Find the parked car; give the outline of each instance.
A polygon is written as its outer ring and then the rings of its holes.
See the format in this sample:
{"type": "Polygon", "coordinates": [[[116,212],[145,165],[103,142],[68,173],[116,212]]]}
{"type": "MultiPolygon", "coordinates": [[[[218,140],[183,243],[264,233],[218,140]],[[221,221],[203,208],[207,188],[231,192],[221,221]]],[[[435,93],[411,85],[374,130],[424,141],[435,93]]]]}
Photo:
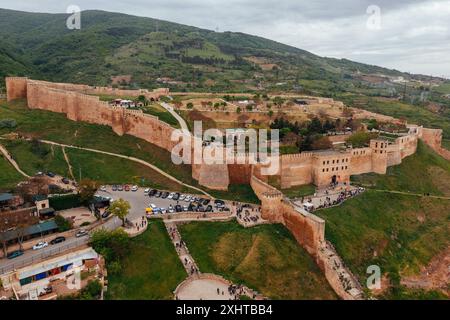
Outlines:
{"type": "Polygon", "coordinates": [[[174,213],[175,211],[174,207],[171,205],[170,205],[168,209],[169,214],[170,213],[174,213]]]}
{"type": "Polygon", "coordinates": [[[107,190],[106,186],[102,186],[101,185],[100,190],[106,192],[104,191],[108,191],[107,190]]]}
{"type": "Polygon", "coordinates": [[[48,243],[44,241],[41,241],[39,242],[32,247],[33,250],[38,250],[44,248],[48,246],[48,243]]]}
{"type": "Polygon", "coordinates": [[[124,188],[124,190],[128,192],[129,190],[130,192],[130,186],[129,185],[125,185],[124,188]]]}
{"type": "Polygon", "coordinates": [[[70,182],[68,178],[62,178],[62,180],[61,181],[65,184],[69,184],[70,182]]]}
{"type": "Polygon", "coordinates": [[[81,237],[88,235],[88,232],[86,230],[82,229],[83,230],[79,230],[76,234],[75,236],[78,238],[81,237]]]}
{"type": "Polygon", "coordinates": [[[186,205],[183,206],[183,211],[185,212],[189,211],[189,207],[186,205]]]}
{"type": "Polygon", "coordinates": [[[173,199],[173,198],[175,194],[176,193],[173,192],[169,193],[169,194],[167,198],[169,199],[173,199]]]}
{"type": "Polygon", "coordinates": [[[167,209],[166,208],[162,208],[161,207],[160,212],[163,214],[167,213],[167,209]]]}
{"type": "Polygon", "coordinates": [[[161,198],[165,199],[168,198],[169,194],[168,192],[163,192],[161,196],[161,198]]]}
{"type": "Polygon", "coordinates": [[[216,207],[223,207],[225,204],[225,202],[221,200],[217,199],[213,201],[215,202],[214,203],[216,207]]]}
{"type": "Polygon", "coordinates": [[[180,193],[175,193],[172,199],[178,201],[180,197],[180,193]]]}
{"type": "Polygon", "coordinates": [[[24,252],[21,250],[17,250],[12,252],[11,251],[8,255],[7,253],[7,259],[13,259],[18,257],[22,255],[23,255],[24,252]]]}
{"type": "Polygon", "coordinates": [[[205,212],[213,212],[213,207],[210,205],[209,204],[206,208],[205,212]]]}
{"type": "Polygon", "coordinates": [[[155,189],[151,189],[148,193],[149,196],[152,197],[150,196],[155,196],[158,191],[155,189]]]}
{"type": "Polygon", "coordinates": [[[152,202],[149,206],[153,209],[154,209],[158,207],[154,204],[152,202]]]}
{"type": "Polygon", "coordinates": [[[201,205],[198,205],[197,207],[197,211],[200,212],[205,212],[205,208],[201,205]]]}
{"type": "Polygon", "coordinates": [[[187,202],[190,202],[191,198],[191,197],[192,196],[188,195],[183,199],[187,202]]]}
{"type": "Polygon", "coordinates": [[[117,185],[112,185],[112,191],[117,191],[118,187],[117,185]]]}
{"type": "Polygon", "coordinates": [[[138,191],[138,186],[134,185],[131,189],[132,192],[134,192],[138,191]]]}
{"type": "Polygon", "coordinates": [[[150,190],[151,189],[148,188],[144,189],[144,194],[149,194],[150,190]]]}
{"type": "Polygon", "coordinates": [[[210,199],[204,199],[202,203],[202,204],[206,206],[207,205],[210,203],[210,199]]]}
{"type": "Polygon", "coordinates": [[[48,173],[47,171],[47,176],[51,177],[51,178],[55,177],[55,174],[54,173],[49,171],[48,173]]]}
{"type": "Polygon", "coordinates": [[[66,239],[66,238],[62,236],[58,236],[60,237],[57,237],[49,242],[51,243],[49,244],[53,245],[64,242],[66,239]]]}
{"type": "Polygon", "coordinates": [[[180,205],[176,205],[175,207],[175,211],[178,212],[182,212],[183,211],[183,207],[180,205]]]}
{"type": "Polygon", "coordinates": [[[155,197],[158,198],[162,196],[162,192],[158,191],[155,193],[155,197]]]}
{"type": "Polygon", "coordinates": [[[118,185],[117,188],[118,191],[123,191],[123,189],[124,189],[122,185],[118,185]]]}

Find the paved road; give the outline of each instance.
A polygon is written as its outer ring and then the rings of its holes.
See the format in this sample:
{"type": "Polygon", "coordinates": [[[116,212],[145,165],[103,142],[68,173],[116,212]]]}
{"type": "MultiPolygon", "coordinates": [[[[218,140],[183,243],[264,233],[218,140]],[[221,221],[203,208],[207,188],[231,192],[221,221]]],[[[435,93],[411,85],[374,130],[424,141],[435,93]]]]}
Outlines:
{"type": "Polygon", "coordinates": [[[160,102],[161,106],[164,108],[176,118],[180,125],[181,129],[187,131],[185,132],[189,132],[189,129],[185,121],[179,114],[175,112],[173,108],[170,104],[164,102],[160,102]]]}

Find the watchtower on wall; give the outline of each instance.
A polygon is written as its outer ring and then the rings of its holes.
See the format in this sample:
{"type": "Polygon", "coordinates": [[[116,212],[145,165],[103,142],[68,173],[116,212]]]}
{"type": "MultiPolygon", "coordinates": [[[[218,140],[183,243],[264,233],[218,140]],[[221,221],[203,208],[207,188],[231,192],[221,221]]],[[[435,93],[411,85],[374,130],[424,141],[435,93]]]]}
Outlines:
{"type": "Polygon", "coordinates": [[[370,147],[372,150],[372,168],[373,172],[380,174],[386,174],[387,166],[388,150],[388,146],[389,144],[387,140],[378,139],[374,139],[370,141],[370,147]]]}

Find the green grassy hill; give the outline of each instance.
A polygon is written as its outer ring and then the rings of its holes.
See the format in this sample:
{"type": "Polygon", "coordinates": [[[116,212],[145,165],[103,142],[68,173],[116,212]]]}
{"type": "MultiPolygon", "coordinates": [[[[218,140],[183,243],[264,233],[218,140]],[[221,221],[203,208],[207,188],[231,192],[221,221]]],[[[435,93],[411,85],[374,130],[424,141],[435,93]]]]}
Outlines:
{"type": "MultiPolygon", "coordinates": [[[[326,80],[336,87],[342,87],[339,82],[351,79],[353,74],[359,71],[369,73],[381,73],[389,75],[409,77],[410,75],[393,70],[354,62],[344,59],[340,60],[320,57],[303,50],[260,37],[234,32],[217,32],[155,19],[101,11],[82,11],[82,30],[70,30],[66,28],[67,14],[53,14],[31,13],[0,9],[0,39],[11,46],[10,52],[14,52],[19,65],[11,65],[3,73],[15,75],[28,75],[53,81],[80,82],[98,85],[110,83],[110,77],[117,75],[133,75],[132,86],[151,87],[161,86],[156,80],[159,77],[168,77],[184,83],[173,87],[180,89],[243,90],[243,86],[230,80],[249,80],[248,88],[262,82],[269,88],[277,88],[276,82],[288,82],[290,86],[299,85],[301,80],[326,80]],[[264,68],[264,63],[276,68],[264,68]],[[255,79],[255,72],[260,74],[259,80],[255,79]]],[[[0,53],[0,65],[6,64],[8,57],[0,53]]]]}
{"type": "Polygon", "coordinates": [[[392,283],[392,288],[385,293],[386,297],[396,298],[411,297],[419,297],[418,292],[399,286],[401,276],[417,274],[421,267],[427,265],[431,259],[450,245],[450,199],[442,199],[408,194],[409,191],[420,194],[429,193],[436,195],[450,195],[450,164],[421,143],[416,154],[408,158],[400,165],[389,169],[387,175],[363,175],[357,181],[366,184],[374,184],[373,188],[405,192],[405,194],[378,191],[370,189],[358,197],[347,201],[339,207],[318,211],[317,214],[326,220],[326,236],[335,246],[338,252],[356,275],[365,283],[367,275],[366,270],[369,265],[379,265],[384,275],[388,275],[392,283]]]}
{"type": "Polygon", "coordinates": [[[201,271],[219,274],[236,283],[243,283],[272,299],[336,299],[335,295],[319,268],[305,250],[299,246],[288,230],[281,225],[264,225],[246,229],[235,222],[193,222],[179,227],[180,232],[201,271]]]}

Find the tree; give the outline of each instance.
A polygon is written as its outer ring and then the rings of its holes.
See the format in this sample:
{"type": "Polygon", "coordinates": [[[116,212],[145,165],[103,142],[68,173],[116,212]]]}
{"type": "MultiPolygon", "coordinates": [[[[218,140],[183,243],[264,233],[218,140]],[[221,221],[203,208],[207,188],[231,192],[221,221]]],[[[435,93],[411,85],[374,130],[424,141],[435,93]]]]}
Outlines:
{"type": "Polygon", "coordinates": [[[354,148],[359,148],[368,145],[371,139],[376,137],[376,135],[362,131],[359,131],[354,133],[347,139],[347,143],[351,144],[354,148]]]}
{"type": "Polygon", "coordinates": [[[190,103],[187,103],[187,108],[189,109],[193,109],[194,106],[192,102],[188,102],[190,103]]]}
{"type": "Polygon", "coordinates": [[[273,110],[269,110],[268,114],[269,118],[273,118],[272,117],[274,113],[273,110]]]}
{"type": "Polygon", "coordinates": [[[97,191],[99,187],[99,183],[93,180],[89,179],[82,179],[79,184],[79,193],[81,202],[86,204],[90,202],[97,191]]]}
{"type": "Polygon", "coordinates": [[[236,111],[239,115],[241,113],[241,109],[239,106],[236,110],[236,111]]]}
{"type": "Polygon", "coordinates": [[[122,225],[125,226],[125,221],[126,217],[129,213],[129,211],[131,207],[129,202],[125,200],[120,198],[112,203],[110,207],[110,212],[115,215],[120,219],[122,220],[122,225]]]}
{"type": "Polygon", "coordinates": [[[328,137],[324,136],[322,136],[314,139],[311,146],[313,150],[323,150],[332,148],[332,144],[328,137]]]}

